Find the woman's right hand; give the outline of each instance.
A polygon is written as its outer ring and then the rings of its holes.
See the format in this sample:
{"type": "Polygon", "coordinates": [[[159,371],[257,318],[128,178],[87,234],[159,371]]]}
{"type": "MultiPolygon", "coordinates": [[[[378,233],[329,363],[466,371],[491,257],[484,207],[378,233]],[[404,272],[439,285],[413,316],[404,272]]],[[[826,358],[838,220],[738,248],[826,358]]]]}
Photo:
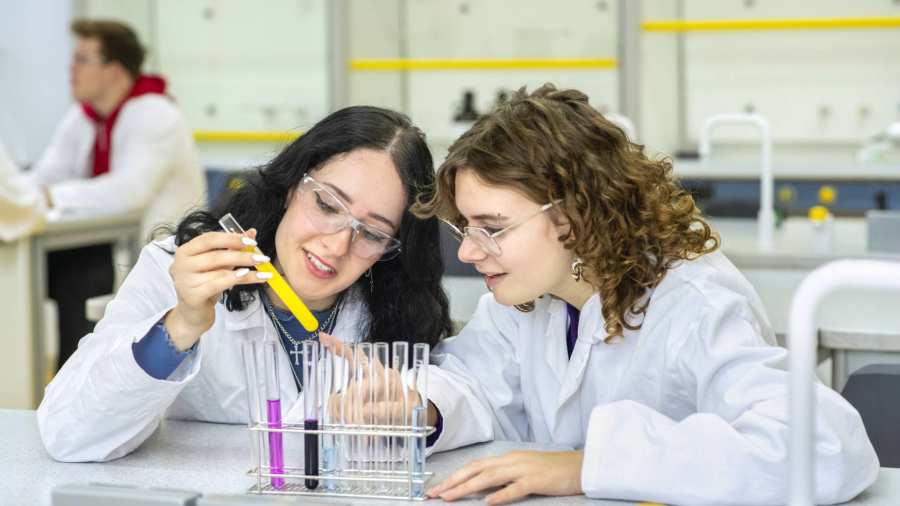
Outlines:
{"type": "MultiPolygon", "coordinates": [[[[368,367],[364,367],[365,374],[361,381],[352,378],[340,393],[332,394],[328,401],[331,416],[346,423],[357,424],[373,423],[377,425],[396,425],[400,423],[408,423],[414,407],[422,404],[421,396],[415,388],[404,384],[404,380],[396,369],[386,367],[376,359],[373,363],[370,377],[368,367]]],[[[345,359],[351,371],[355,370],[357,361],[366,361],[363,355],[354,355],[353,349],[334,336],[321,332],[319,336],[320,343],[331,350],[335,354],[345,359]]],[[[437,408],[428,400],[426,425],[434,426],[437,420],[437,408]]]]}
{"type": "Polygon", "coordinates": [[[245,237],[235,233],[217,232],[208,232],[194,238],[176,249],[174,261],[169,270],[174,283],[178,301],[176,307],[167,313],[164,324],[173,343],[181,351],[191,348],[203,333],[213,326],[215,318],[215,305],[224,291],[240,284],[253,284],[260,283],[271,277],[271,273],[258,272],[249,268],[270,260],[267,256],[242,250],[255,245],[256,230],[252,228],[245,237]]]}

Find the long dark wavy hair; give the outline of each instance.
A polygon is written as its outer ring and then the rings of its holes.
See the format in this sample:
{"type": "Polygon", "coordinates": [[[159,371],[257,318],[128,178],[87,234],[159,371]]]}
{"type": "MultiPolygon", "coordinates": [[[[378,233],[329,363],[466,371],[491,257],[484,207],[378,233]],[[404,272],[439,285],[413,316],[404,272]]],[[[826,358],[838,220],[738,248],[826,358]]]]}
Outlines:
{"type": "MultiPolygon", "coordinates": [[[[693,199],[674,176],[669,159],[649,159],[643,146],[630,141],[622,130],[589,105],[588,97],[579,91],[546,84],[530,93],[523,87],[481,119],[451,146],[446,159],[438,171],[435,191],[424,195],[412,209],[420,217],[438,216],[462,226],[466,223],[455,205],[455,175],[461,170],[471,170],[484,183],[514,189],[538,204],[560,201],[553,209],[566,217],[571,228],[559,240],[586,263],[588,280],[600,292],[607,340],[640,327],[649,303],[648,290],[657,285],[677,262],[696,258],[718,249],[719,238],[702,216],[693,199]]],[[[515,307],[526,311],[534,307],[531,303],[515,307]]]]}
{"type": "MultiPolygon", "coordinates": [[[[175,244],[180,245],[205,232],[220,230],[218,219],[229,212],[246,228],[256,227],[259,249],[275,260],[275,232],[285,212],[285,203],[289,191],[297,186],[306,174],[317,169],[334,157],[358,149],[372,149],[389,153],[397,169],[405,191],[406,202],[397,237],[402,243],[401,253],[390,261],[378,261],[371,267],[374,289],[370,289],[370,279],[361,276],[349,289],[362,296],[370,315],[360,330],[371,341],[428,343],[433,346],[451,332],[448,300],[441,286],[444,265],[440,250],[438,221],[434,218],[419,220],[408,210],[418,194],[432,187],[434,179],[433,160],[422,133],[405,115],[378,107],[354,106],[330,114],[289,145],[272,160],[242,178],[240,187],[210,210],[192,212],[179,223],[175,231],[175,244]]],[[[229,311],[241,310],[256,298],[260,285],[237,285],[223,294],[223,301],[229,311]]]]}

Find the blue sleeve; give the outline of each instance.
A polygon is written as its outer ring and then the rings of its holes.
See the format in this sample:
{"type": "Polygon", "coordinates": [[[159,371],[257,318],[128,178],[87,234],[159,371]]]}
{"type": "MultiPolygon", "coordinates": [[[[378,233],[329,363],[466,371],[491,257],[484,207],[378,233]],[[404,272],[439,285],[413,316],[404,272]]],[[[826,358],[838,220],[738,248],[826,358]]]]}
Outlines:
{"type": "Polygon", "coordinates": [[[193,347],[186,351],[179,351],[171,341],[162,320],[150,329],[146,335],[140,341],[133,343],[132,348],[135,360],[142,369],[155,379],[167,379],[186,357],[190,356],[195,348],[193,347]]]}

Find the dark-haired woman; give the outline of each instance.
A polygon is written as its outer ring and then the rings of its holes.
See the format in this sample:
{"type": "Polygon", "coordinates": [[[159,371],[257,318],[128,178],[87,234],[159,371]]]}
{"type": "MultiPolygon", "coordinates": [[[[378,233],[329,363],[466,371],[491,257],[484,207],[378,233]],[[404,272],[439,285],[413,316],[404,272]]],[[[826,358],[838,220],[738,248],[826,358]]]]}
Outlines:
{"type": "MultiPolygon", "coordinates": [[[[787,352],[778,346],[753,287],[717,248],[717,239],[664,160],[651,160],[617,128],[591,107],[585,94],[547,85],[530,94],[520,91],[479,121],[453,145],[437,176],[437,191],[414,210],[424,216],[438,215],[451,223],[461,239],[458,256],[483,274],[489,289],[462,334],[444,341],[433,354],[441,366],[428,372],[432,423],[442,416],[442,430],[433,447],[439,451],[490,439],[507,439],[568,446],[575,451],[521,452],[475,461],[428,491],[449,501],[482,490],[503,487],[487,496],[488,504],[508,502],[529,494],[572,495],[681,504],[773,505],[787,502],[788,467],[787,352]]],[[[848,501],[874,481],[880,467],[859,415],[838,393],[819,384],[816,393],[815,471],[817,504],[848,501]]]]}
{"type": "Polygon", "coordinates": [[[407,211],[419,191],[433,183],[433,162],[422,133],[401,114],[373,107],[352,107],[330,114],[245,181],[244,185],[216,211],[188,214],[171,237],[148,245],[93,332],[82,339],[77,350],[47,388],[38,412],[39,431],[50,455],[62,461],[105,461],[132,452],[153,432],[163,417],[245,424],[247,414],[240,341],[278,335],[283,346],[279,367],[286,419],[301,389],[294,352],[300,341],[320,337],[306,332],[264,282],[264,275],[252,267],[270,260],[322,323],[321,330],[351,343],[359,340],[426,342],[433,345],[450,331],[448,304],[440,284],[443,271],[436,220],[418,220],[407,211]],[[248,237],[221,232],[217,220],[229,211],[245,228],[253,227],[248,237]],[[254,255],[241,250],[254,241],[266,256],[254,255]]]}

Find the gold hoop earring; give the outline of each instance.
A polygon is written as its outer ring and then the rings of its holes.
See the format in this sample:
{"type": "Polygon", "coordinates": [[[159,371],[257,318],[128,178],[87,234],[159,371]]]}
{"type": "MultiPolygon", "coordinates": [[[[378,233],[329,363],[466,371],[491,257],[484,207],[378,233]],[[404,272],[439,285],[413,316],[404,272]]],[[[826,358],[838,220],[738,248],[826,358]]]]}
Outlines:
{"type": "Polygon", "coordinates": [[[577,257],[574,261],[571,266],[571,275],[573,279],[577,282],[583,281],[584,275],[584,263],[582,259],[577,257]]]}

